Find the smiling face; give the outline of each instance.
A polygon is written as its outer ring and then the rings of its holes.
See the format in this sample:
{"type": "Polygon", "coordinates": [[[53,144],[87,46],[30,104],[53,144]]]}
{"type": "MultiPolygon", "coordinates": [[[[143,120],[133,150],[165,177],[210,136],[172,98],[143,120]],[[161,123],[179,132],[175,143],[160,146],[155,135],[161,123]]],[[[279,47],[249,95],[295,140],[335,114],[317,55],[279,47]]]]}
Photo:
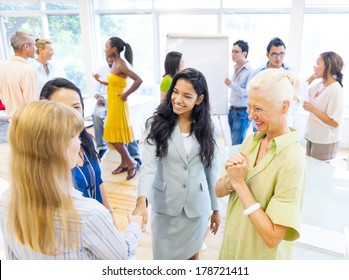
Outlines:
{"type": "Polygon", "coordinates": [[[191,113],[195,105],[199,105],[204,98],[203,93],[199,98],[193,86],[189,80],[184,79],[180,78],[177,81],[174,87],[171,95],[171,99],[173,110],[173,112],[179,116],[184,118],[191,119],[191,113]]]}
{"type": "Polygon", "coordinates": [[[254,89],[250,89],[247,102],[249,107],[248,108],[249,119],[254,121],[256,125],[257,130],[264,133],[273,135],[277,135],[280,130],[284,128],[284,121],[285,123],[284,112],[285,108],[283,109],[284,104],[279,106],[270,101],[266,100],[262,92],[258,90],[254,89]]]}

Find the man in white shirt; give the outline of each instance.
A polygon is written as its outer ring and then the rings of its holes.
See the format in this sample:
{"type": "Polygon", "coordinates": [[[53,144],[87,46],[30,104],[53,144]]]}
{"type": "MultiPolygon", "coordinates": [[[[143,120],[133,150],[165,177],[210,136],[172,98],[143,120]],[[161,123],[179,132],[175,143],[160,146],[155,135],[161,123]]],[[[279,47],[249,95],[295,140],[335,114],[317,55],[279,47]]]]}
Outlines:
{"type": "Polygon", "coordinates": [[[28,63],[28,57],[33,58],[35,53],[36,48],[34,38],[29,34],[22,32],[15,32],[10,40],[14,51],[14,55],[0,65],[0,98],[3,102],[6,108],[7,115],[8,115],[10,119],[18,107],[31,101],[39,99],[38,81],[35,71],[28,63]]]}

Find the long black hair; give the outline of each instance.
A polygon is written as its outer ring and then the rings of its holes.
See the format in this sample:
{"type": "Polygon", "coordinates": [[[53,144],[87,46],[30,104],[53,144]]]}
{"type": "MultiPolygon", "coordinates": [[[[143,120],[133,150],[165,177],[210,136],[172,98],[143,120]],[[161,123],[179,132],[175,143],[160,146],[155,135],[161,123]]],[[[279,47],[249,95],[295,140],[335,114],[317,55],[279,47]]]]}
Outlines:
{"type": "Polygon", "coordinates": [[[166,97],[157,108],[152,117],[149,118],[146,122],[146,126],[149,133],[145,140],[149,143],[154,142],[156,146],[156,156],[161,159],[167,156],[168,148],[168,141],[178,121],[178,115],[173,112],[173,110],[171,98],[174,87],[179,79],[184,79],[190,82],[194,88],[198,98],[202,95],[204,95],[204,99],[199,105],[195,105],[192,111],[192,115],[191,134],[194,133],[196,139],[200,145],[200,158],[205,167],[210,168],[212,165],[216,144],[214,137],[214,129],[211,121],[209,95],[207,83],[203,74],[198,70],[191,68],[187,68],[176,74],[173,78],[170,88],[166,97]]]}
{"type": "MultiPolygon", "coordinates": [[[[75,84],[68,80],[64,78],[56,78],[47,82],[42,89],[40,95],[40,99],[46,99],[50,100],[52,95],[53,94],[58,90],[63,88],[70,89],[78,93],[82,107],[83,115],[84,113],[84,104],[81,92],[80,90],[75,84]]],[[[80,140],[81,140],[81,144],[84,149],[94,160],[98,160],[97,152],[96,152],[95,148],[91,134],[88,133],[85,127],[84,127],[79,136],[80,140]]]]}

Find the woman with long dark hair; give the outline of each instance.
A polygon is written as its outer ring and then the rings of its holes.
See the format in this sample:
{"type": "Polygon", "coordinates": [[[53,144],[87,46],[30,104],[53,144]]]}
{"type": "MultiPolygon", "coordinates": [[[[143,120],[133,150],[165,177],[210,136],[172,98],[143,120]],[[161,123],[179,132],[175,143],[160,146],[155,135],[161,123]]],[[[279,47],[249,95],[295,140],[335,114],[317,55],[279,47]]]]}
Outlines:
{"type": "Polygon", "coordinates": [[[144,143],[143,152],[144,159],[139,180],[137,205],[133,213],[142,215],[146,224],[148,215],[146,208],[148,200],[152,206],[151,221],[153,254],[154,259],[198,259],[208,227],[208,222],[211,216],[211,231],[216,234],[220,222],[218,202],[214,192],[214,186],[218,176],[216,161],[216,146],[213,126],[211,121],[209,95],[206,80],[202,73],[192,68],[188,68],[176,74],[173,79],[169,92],[152,117],[147,120],[146,125],[148,133],[144,143]]]}

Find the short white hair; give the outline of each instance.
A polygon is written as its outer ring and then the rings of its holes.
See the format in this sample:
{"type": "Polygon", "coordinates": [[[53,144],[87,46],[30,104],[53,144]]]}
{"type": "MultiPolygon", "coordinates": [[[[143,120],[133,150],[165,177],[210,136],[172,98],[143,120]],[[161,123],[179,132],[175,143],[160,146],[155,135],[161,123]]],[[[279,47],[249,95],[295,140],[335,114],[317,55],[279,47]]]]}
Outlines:
{"type": "Polygon", "coordinates": [[[291,105],[293,101],[300,102],[299,81],[295,74],[282,68],[279,69],[273,68],[259,72],[254,78],[252,78],[249,84],[248,91],[252,89],[263,93],[263,96],[266,100],[271,101],[277,105],[281,104],[286,100],[290,102],[291,105]]]}

